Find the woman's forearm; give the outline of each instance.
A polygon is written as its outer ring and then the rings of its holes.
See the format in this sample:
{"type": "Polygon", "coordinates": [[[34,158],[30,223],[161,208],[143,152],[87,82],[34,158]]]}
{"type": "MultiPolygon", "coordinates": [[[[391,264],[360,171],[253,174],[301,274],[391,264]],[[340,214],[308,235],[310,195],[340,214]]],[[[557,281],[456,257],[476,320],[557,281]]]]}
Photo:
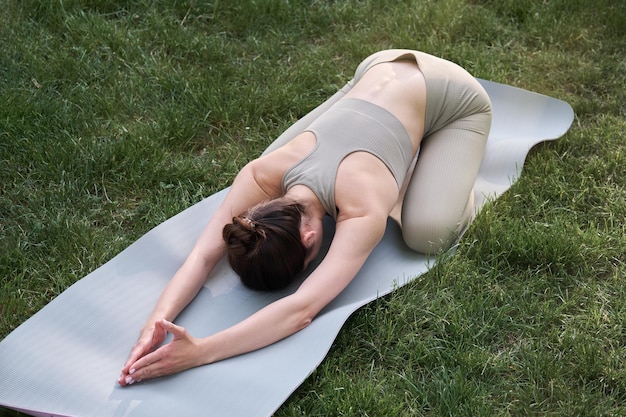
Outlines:
{"type": "Polygon", "coordinates": [[[130,385],[137,381],[168,375],[199,366],[215,362],[265,347],[294,333],[306,326],[311,321],[312,313],[300,296],[289,296],[273,303],[238,324],[216,334],[202,339],[194,338],[183,328],[165,320],[156,320],[155,325],[155,332],[164,338],[166,333],[171,333],[173,337],[172,341],[151,352],[147,352],[142,355],[133,355],[124,368],[118,381],[122,386],[130,385]]]}
{"type": "Polygon", "coordinates": [[[172,322],[178,315],[195,297],[205,282],[208,274],[213,267],[198,251],[193,251],[185,262],[168,283],[157,302],[144,327],[149,328],[153,326],[156,320],[165,319],[172,322]]]}
{"type": "MultiPolygon", "coordinates": [[[[165,341],[166,333],[171,330],[163,323],[169,323],[195,298],[210,272],[223,254],[223,246],[216,239],[212,239],[214,226],[209,224],[198,240],[196,244],[184,263],[172,278],[163,291],[152,312],[142,328],[138,341],[134,345],[122,370],[119,380],[120,385],[132,384],[135,380],[131,375],[140,368],[142,361],[159,351],[158,347],[165,341]]],[[[183,337],[184,341],[177,344],[189,347],[189,343],[183,343],[192,339],[183,337]]],[[[142,378],[135,376],[137,380],[142,378]]]]}

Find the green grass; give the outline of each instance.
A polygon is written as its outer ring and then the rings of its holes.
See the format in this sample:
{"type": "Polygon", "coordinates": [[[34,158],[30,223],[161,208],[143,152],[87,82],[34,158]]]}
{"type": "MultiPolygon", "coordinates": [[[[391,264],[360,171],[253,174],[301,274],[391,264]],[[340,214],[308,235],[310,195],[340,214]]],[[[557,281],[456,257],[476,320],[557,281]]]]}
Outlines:
{"type": "Polygon", "coordinates": [[[344,327],[326,359],[278,411],[277,416],[495,416],[609,416],[626,415],[626,4],[621,0],[353,0],[339,1],[269,0],[214,1],[188,0],[7,0],[0,12],[0,323],[0,339],[78,279],[97,268],[157,224],[229,184],[238,169],[261,152],[285,127],[330,95],[348,79],[361,59],[376,50],[393,47],[419,49],[460,63],[477,76],[564,99],[574,107],[577,116],[570,131],[558,141],[537,146],[528,157],[521,179],[505,195],[485,208],[462,241],[459,250],[416,281],[356,312],[344,327]]]}

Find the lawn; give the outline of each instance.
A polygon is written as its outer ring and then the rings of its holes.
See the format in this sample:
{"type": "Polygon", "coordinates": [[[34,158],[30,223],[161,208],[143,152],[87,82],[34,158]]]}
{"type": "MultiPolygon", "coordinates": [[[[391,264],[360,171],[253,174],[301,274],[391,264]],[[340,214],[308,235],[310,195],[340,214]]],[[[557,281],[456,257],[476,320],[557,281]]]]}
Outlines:
{"type": "Polygon", "coordinates": [[[256,156],[284,129],[343,85],[364,57],[383,48],[414,48],[457,62],[478,77],[519,87],[568,101],[577,116],[569,132],[557,141],[536,146],[528,156],[521,178],[504,196],[486,206],[462,240],[456,253],[410,284],[360,309],[349,319],[323,363],[277,412],[277,416],[626,416],[626,3],[622,0],[278,0],[6,0],[0,12],[0,336],[1,339],[65,289],[107,261],[157,224],[230,184],[239,168],[256,156]]]}

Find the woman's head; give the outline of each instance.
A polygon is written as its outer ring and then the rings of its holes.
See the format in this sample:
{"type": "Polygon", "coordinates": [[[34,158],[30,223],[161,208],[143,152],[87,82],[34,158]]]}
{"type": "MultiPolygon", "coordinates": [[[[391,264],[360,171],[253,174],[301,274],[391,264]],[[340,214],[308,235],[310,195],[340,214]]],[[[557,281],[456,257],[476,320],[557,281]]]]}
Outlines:
{"type": "Polygon", "coordinates": [[[233,222],[225,226],[223,230],[223,237],[227,247],[227,257],[231,266],[247,287],[258,290],[276,290],[284,288],[289,285],[295,276],[304,269],[309,252],[303,241],[301,230],[305,209],[303,205],[284,198],[269,201],[256,206],[237,217],[233,218],[233,222]]]}

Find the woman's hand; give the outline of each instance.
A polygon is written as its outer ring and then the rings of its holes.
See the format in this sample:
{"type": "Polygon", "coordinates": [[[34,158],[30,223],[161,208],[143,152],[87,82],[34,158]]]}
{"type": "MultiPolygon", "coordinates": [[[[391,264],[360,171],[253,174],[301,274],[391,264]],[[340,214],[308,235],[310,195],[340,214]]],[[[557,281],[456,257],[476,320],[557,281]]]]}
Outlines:
{"type": "Polygon", "coordinates": [[[118,381],[120,385],[125,386],[147,379],[173,374],[200,365],[198,358],[199,354],[198,341],[183,328],[165,320],[159,320],[155,324],[153,341],[161,339],[158,345],[162,343],[167,332],[173,334],[173,341],[151,352],[157,346],[152,343],[152,348],[147,350],[149,343],[139,341],[133,349],[131,356],[127,362],[118,381]]]}
{"type": "Polygon", "coordinates": [[[166,331],[162,325],[159,325],[160,321],[155,323],[153,327],[144,329],[141,334],[140,337],[133,347],[121,373],[120,380],[120,384],[126,385],[122,383],[128,375],[132,365],[139,359],[158,348],[163,342],[166,336],[166,331]]]}

